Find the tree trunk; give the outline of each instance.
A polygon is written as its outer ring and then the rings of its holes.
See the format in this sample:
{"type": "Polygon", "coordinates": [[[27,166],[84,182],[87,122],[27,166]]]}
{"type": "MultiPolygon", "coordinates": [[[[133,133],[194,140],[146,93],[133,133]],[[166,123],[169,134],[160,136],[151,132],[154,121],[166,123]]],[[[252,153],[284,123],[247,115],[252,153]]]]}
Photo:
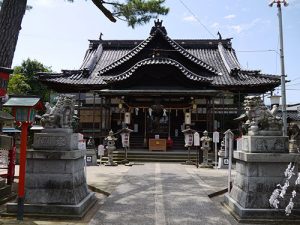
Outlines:
{"type": "Polygon", "coordinates": [[[21,27],[22,20],[26,10],[27,0],[4,0],[1,7],[0,16],[0,66],[7,67],[11,67],[16,47],[19,34],[21,27]]]}

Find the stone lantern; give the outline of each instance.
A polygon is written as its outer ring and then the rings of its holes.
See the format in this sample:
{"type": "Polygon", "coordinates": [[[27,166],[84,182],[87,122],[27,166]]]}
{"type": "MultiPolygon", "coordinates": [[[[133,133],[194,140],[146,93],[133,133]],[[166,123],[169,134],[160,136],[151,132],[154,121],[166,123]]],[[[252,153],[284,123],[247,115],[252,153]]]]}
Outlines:
{"type": "Polygon", "coordinates": [[[208,151],[211,149],[210,144],[212,141],[212,137],[211,139],[208,135],[208,131],[207,133],[206,129],[203,133],[203,135],[200,140],[201,140],[201,149],[203,152],[203,163],[199,166],[202,168],[212,168],[212,165],[209,165],[208,162],[208,151]]]}

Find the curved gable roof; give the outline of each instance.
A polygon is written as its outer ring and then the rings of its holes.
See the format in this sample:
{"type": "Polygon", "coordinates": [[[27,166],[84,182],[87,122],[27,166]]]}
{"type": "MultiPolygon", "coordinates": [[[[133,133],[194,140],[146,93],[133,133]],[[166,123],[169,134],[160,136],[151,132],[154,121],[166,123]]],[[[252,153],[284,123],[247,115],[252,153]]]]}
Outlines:
{"type": "Polygon", "coordinates": [[[98,71],[93,71],[96,72],[100,75],[104,75],[108,73],[113,69],[116,69],[117,67],[121,67],[124,63],[135,57],[138,57],[138,54],[150,44],[153,40],[155,36],[160,35],[161,35],[166,42],[173,48],[173,50],[179,53],[187,59],[201,67],[207,70],[216,75],[220,75],[220,72],[216,69],[210,65],[206,63],[200,59],[191,54],[182,47],[177,43],[171,39],[159,28],[157,28],[147,39],[143,41],[134,48],[118,59],[112,63],[102,68],[98,71]]]}

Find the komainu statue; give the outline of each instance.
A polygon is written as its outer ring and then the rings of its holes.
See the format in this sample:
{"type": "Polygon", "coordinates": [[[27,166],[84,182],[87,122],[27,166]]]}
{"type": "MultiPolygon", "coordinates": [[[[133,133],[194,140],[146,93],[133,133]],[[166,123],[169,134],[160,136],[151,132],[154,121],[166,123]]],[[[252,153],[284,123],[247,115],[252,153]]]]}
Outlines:
{"type": "Polygon", "coordinates": [[[74,112],[74,106],[75,102],[74,97],[73,95],[64,94],[60,94],[62,95],[59,95],[58,100],[55,106],[51,107],[49,103],[46,103],[46,107],[47,109],[46,113],[42,116],[41,121],[42,125],[46,128],[72,128],[72,123],[74,112]]]}
{"type": "Polygon", "coordinates": [[[251,136],[257,135],[260,136],[274,136],[278,135],[278,136],[282,135],[282,122],[280,118],[276,117],[276,114],[278,110],[278,106],[274,105],[271,111],[264,104],[262,100],[259,96],[247,96],[244,101],[245,115],[247,121],[243,125],[244,129],[245,129],[247,134],[251,136]]]}

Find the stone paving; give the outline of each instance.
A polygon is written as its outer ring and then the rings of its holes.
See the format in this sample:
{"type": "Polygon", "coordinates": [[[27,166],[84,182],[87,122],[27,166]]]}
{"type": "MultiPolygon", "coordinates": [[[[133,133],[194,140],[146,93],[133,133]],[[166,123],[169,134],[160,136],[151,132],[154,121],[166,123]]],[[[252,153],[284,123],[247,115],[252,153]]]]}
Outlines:
{"type": "Polygon", "coordinates": [[[107,225],[126,225],[130,224],[143,225],[170,225],[183,224],[190,225],[195,224],[202,225],[209,225],[214,224],[225,225],[236,224],[234,220],[228,214],[224,213],[206,196],[214,190],[225,188],[226,180],[224,170],[219,173],[223,175],[222,182],[213,182],[211,179],[208,184],[203,181],[197,172],[210,170],[208,169],[197,169],[192,166],[188,166],[177,164],[169,164],[149,163],[142,166],[133,166],[123,178],[121,183],[100,208],[89,224],[92,225],[100,224],[107,225]],[[217,186],[216,183],[222,183],[222,188],[217,186]],[[213,183],[214,189],[210,188],[213,183]]]}
{"type": "Polygon", "coordinates": [[[81,221],[60,221],[49,219],[35,219],[25,218],[24,222],[16,221],[15,218],[0,218],[0,224],[26,224],[48,225],[52,224],[63,225],[73,224],[82,225],[149,225],[197,225],[211,225],[215,224],[222,225],[234,225],[238,224],[230,214],[221,206],[222,196],[210,199],[208,195],[226,188],[227,182],[227,170],[223,170],[196,168],[195,166],[170,163],[147,163],[135,165],[131,167],[120,165],[116,167],[95,166],[95,167],[86,167],[87,183],[98,192],[96,195],[99,201],[81,221]]]}

